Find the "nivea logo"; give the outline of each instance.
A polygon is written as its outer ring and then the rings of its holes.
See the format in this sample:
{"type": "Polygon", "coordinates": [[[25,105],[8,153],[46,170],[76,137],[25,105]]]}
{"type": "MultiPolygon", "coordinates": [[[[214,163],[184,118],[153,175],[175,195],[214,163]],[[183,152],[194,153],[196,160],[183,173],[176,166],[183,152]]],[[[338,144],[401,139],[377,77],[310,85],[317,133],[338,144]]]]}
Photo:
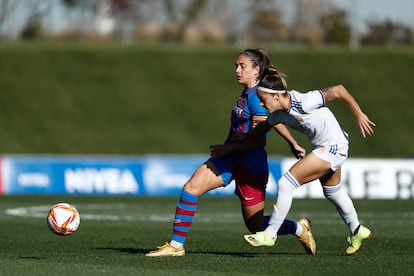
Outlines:
{"type": "Polygon", "coordinates": [[[128,193],[137,194],[139,189],[137,181],[131,171],[127,169],[107,168],[102,169],[86,168],[78,168],[76,169],[66,169],[64,173],[65,187],[68,193],[82,193],[91,194],[96,193],[101,194],[105,193],[114,194],[124,194],[128,193]]]}
{"type": "Polygon", "coordinates": [[[35,172],[31,173],[22,173],[18,175],[17,180],[19,185],[25,187],[34,187],[45,188],[49,187],[50,183],[50,180],[48,175],[43,173],[35,172]]]}

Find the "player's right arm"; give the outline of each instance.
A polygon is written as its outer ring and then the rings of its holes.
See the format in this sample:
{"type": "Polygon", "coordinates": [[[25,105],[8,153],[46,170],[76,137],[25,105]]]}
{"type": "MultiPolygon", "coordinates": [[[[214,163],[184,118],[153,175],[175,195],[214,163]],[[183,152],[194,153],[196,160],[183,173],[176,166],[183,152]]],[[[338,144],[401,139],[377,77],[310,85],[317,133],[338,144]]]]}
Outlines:
{"type": "Polygon", "coordinates": [[[334,86],[323,89],[321,91],[324,97],[326,103],[331,101],[335,99],[339,99],[347,105],[355,116],[356,117],[357,125],[363,137],[366,138],[366,134],[370,135],[374,132],[372,127],[375,126],[375,123],[371,121],[365,113],[361,109],[359,105],[355,99],[348,91],[343,85],[339,84],[334,86]]]}

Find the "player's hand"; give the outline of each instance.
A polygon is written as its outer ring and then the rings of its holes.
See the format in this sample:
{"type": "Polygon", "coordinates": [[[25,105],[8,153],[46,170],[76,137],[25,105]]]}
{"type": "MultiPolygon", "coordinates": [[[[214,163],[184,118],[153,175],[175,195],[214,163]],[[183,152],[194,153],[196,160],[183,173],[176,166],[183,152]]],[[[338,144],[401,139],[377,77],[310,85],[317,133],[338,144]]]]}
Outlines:
{"type": "Polygon", "coordinates": [[[376,124],[370,120],[366,114],[362,113],[357,117],[357,125],[363,137],[366,138],[367,135],[371,135],[374,133],[373,126],[376,126],[376,124]]]}
{"type": "Polygon", "coordinates": [[[297,159],[301,159],[301,158],[305,157],[306,153],[306,150],[297,144],[291,147],[291,151],[293,154],[297,159]]]}

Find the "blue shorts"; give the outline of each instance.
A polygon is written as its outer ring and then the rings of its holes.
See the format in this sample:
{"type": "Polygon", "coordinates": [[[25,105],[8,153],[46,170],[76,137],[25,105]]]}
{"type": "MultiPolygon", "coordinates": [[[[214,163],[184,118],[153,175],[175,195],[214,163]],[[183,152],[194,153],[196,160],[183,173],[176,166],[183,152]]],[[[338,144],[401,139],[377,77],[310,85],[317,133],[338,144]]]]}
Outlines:
{"type": "Polygon", "coordinates": [[[233,159],[231,155],[225,155],[225,156],[215,159],[209,159],[208,161],[212,162],[216,168],[218,172],[222,178],[225,186],[229,185],[230,183],[233,179],[233,159]]]}
{"type": "Polygon", "coordinates": [[[208,160],[213,163],[223,180],[225,187],[234,179],[236,183],[236,187],[235,194],[239,197],[241,201],[243,206],[250,206],[264,201],[265,199],[266,185],[268,181],[268,172],[264,174],[257,175],[250,173],[239,164],[235,164],[232,155],[227,155],[223,157],[216,159],[212,159],[208,160]]]}

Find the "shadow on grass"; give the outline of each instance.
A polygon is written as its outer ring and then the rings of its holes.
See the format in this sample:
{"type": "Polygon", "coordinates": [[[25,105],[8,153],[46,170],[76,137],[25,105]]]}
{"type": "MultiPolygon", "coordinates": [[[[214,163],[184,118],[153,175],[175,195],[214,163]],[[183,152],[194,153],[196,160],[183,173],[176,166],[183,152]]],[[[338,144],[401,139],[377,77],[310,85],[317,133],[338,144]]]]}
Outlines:
{"type": "Polygon", "coordinates": [[[105,250],[118,251],[122,253],[139,254],[144,254],[149,251],[150,251],[149,249],[145,249],[129,248],[121,248],[107,247],[103,247],[101,248],[93,248],[96,250],[105,250]]]}
{"type": "Polygon", "coordinates": [[[39,260],[43,260],[48,258],[44,257],[30,256],[29,256],[17,256],[14,258],[19,259],[28,259],[39,260]]]}
{"type": "MultiPolygon", "coordinates": [[[[186,251],[186,255],[198,254],[213,255],[230,256],[247,258],[245,257],[259,257],[265,255],[289,255],[293,256],[297,255],[301,256],[302,255],[309,255],[305,253],[278,252],[235,252],[213,251],[196,251],[192,250],[190,251],[186,251]]],[[[144,254],[154,249],[132,248],[123,248],[107,247],[103,247],[101,248],[93,248],[96,250],[106,250],[117,251],[122,253],[137,254],[144,254]]]]}

